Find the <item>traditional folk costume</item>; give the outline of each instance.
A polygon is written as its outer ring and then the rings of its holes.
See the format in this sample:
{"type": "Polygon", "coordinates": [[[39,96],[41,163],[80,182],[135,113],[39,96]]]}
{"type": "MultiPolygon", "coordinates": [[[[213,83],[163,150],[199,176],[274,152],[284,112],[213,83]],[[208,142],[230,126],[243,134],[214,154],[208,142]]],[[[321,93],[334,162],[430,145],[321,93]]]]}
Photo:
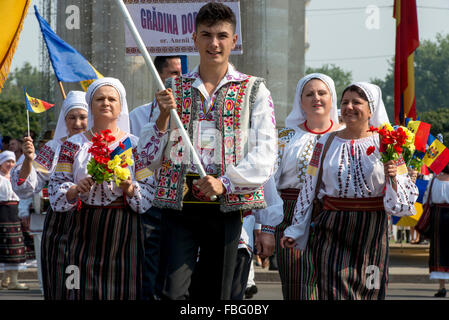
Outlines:
{"type": "Polygon", "coordinates": [[[68,113],[74,109],[82,109],[88,112],[88,107],[85,97],[85,93],[81,91],[70,91],[64,101],[61,109],[53,138],[37,151],[30,174],[25,180],[18,179],[23,163],[18,164],[12,171],[11,175],[13,188],[17,195],[22,199],[32,199],[34,211],[30,215],[30,230],[33,234],[34,244],[38,266],[38,276],[43,288],[45,299],[59,299],[58,291],[56,284],[56,278],[63,278],[65,267],[62,263],[67,242],[63,229],[66,224],[70,224],[71,212],[58,213],[53,211],[49,203],[48,190],[48,183],[57,163],[60,149],[69,134],[65,119],[68,113]]]}
{"type": "Polygon", "coordinates": [[[307,120],[301,104],[301,97],[305,85],[312,79],[318,79],[324,82],[328,88],[332,98],[332,106],[330,117],[332,125],[327,131],[338,126],[337,105],[337,99],[334,81],[324,74],[314,73],[306,76],[299,80],[292,110],[285,120],[286,127],[279,130],[278,139],[278,155],[276,172],[264,187],[265,196],[274,198],[273,202],[267,201],[268,207],[259,211],[272,216],[281,216],[282,222],[276,228],[276,254],[282,286],[283,298],[287,300],[310,299],[317,299],[316,287],[312,285],[311,278],[313,273],[310,250],[301,251],[294,248],[280,248],[280,241],[284,231],[292,222],[294,210],[300,189],[304,186],[307,167],[312,155],[316,142],[323,133],[319,134],[303,130],[298,126],[307,120]]]}
{"type": "MultiPolygon", "coordinates": [[[[311,251],[314,271],[313,275],[318,287],[319,299],[385,299],[388,277],[387,213],[400,216],[415,214],[414,204],[418,195],[418,190],[407,174],[397,176],[397,192],[394,191],[390,183],[385,181],[384,166],[380,159],[379,148],[380,143],[378,134],[355,140],[347,140],[335,136],[323,160],[322,156],[323,146],[332,133],[320,138],[315,147],[310,164],[312,170],[305,177],[304,185],[298,196],[292,225],[285,230],[284,235],[296,240],[297,248],[303,250],[309,245],[311,251]],[[324,204],[324,208],[316,218],[312,219],[313,200],[316,190],[318,171],[322,165],[322,177],[318,197],[324,204]],[[377,147],[373,154],[368,155],[367,150],[371,146],[377,147]],[[309,230],[312,224],[312,230],[309,238],[309,230]]],[[[371,111],[370,125],[377,127],[388,120],[378,87],[367,83],[354,83],[366,93],[371,111]]]]}
{"type": "MultiPolygon", "coordinates": [[[[200,179],[172,119],[168,132],[160,132],[154,124],[148,124],[142,129],[139,152],[151,170],[160,168],[154,205],[163,208],[162,221],[161,267],[163,280],[159,292],[163,299],[185,299],[189,297],[189,286],[193,268],[200,278],[197,282],[193,281],[191,298],[201,298],[194,293],[204,294],[204,299],[229,299],[238,243],[242,224],[241,219],[242,211],[266,207],[262,186],[272,173],[275,159],[276,137],[274,111],[271,96],[262,79],[239,73],[229,63],[227,73],[210,97],[198,73],[198,67],[192,72],[177,78],[167,80],[167,87],[172,88],[178,108],[178,113],[201,160],[207,174],[216,176],[226,188],[226,193],[213,202],[205,198],[192,183],[192,179],[200,179]],[[199,262],[195,267],[198,247],[202,247],[199,262]],[[203,289],[206,281],[210,290],[203,289]],[[202,281],[201,288],[194,289],[202,281]]],[[[274,230],[274,226],[266,226],[265,230],[274,230]]]]}
{"type": "MultiPolygon", "coordinates": [[[[430,206],[431,210],[428,233],[430,240],[429,265],[430,279],[440,279],[449,280],[449,181],[442,181],[436,178],[433,178],[433,184],[431,190],[430,206]]],[[[426,203],[429,196],[429,187],[432,182],[429,181],[423,203],[426,203]]]]}
{"type": "Polygon", "coordinates": [[[130,112],[129,116],[130,126],[130,130],[131,134],[136,135],[134,136],[140,137],[141,130],[146,124],[151,123],[155,123],[158,117],[159,117],[160,111],[157,105],[156,98],[152,102],[135,108],[130,112]]]}
{"type": "MultiPolygon", "coordinates": [[[[161,210],[153,205],[149,210],[140,216],[144,237],[145,259],[143,267],[142,288],[142,300],[155,300],[155,286],[159,263],[160,249],[161,210]]],[[[156,100],[155,98],[151,103],[140,106],[131,111],[129,117],[131,134],[140,137],[141,129],[148,123],[155,123],[160,113],[156,100]]]]}
{"type": "MultiPolygon", "coordinates": [[[[79,288],[66,288],[66,270],[60,270],[61,277],[55,277],[63,299],[87,300],[140,299],[141,279],[141,268],[143,256],[143,237],[138,214],[150,209],[154,194],[154,182],[150,171],[143,166],[136,152],[138,138],[129,133],[129,124],[125,90],[119,80],[112,78],[101,78],[91,84],[86,94],[86,101],[90,107],[95,91],[105,85],[114,87],[120,95],[121,112],[117,121],[117,126],[128,134],[108,146],[112,151],[128,138],[131,142],[133,153],[134,165],[129,167],[135,191],[134,197],[126,197],[121,189],[114,182],[94,184],[88,194],[80,194],[79,201],[69,202],[65,196],[69,188],[88,176],[86,167],[92,155],[87,151],[93,144],[83,133],[72,136],[61,146],[57,165],[49,183],[49,195],[52,208],[60,214],[74,210],[69,223],[64,224],[63,235],[55,235],[55,238],[63,236],[68,240],[63,258],[66,266],[77,266],[79,272],[74,274],[79,276],[79,288]]],[[[88,129],[93,127],[93,119],[89,112],[88,129]]]]}
{"type": "MultiPolygon", "coordinates": [[[[22,230],[21,222],[18,216],[18,206],[19,198],[14,192],[11,185],[10,179],[0,174],[0,263],[4,264],[4,271],[1,288],[18,289],[28,289],[17,282],[18,273],[20,264],[26,262],[26,252],[22,230]]],[[[0,155],[0,165],[9,160],[15,160],[16,158],[14,153],[10,151],[3,151],[0,155]]]]}

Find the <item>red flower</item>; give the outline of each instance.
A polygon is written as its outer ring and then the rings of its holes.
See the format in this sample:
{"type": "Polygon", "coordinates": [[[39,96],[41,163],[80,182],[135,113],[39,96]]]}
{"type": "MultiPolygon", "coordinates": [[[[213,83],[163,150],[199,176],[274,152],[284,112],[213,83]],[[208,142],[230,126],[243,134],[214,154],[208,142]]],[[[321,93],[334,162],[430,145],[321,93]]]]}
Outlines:
{"type": "Polygon", "coordinates": [[[375,147],[374,146],[370,146],[367,150],[366,153],[368,156],[372,154],[375,150],[375,147]]]}
{"type": "Polygon", "coordinates": [[[378,128],[374,127],[375,126],[370,126],[368,132],[378,132],[379,131],[378,128]]]}
{"type": "Polygon", "coordinates": [[[400,145],[396,144],[395,143],[394,148],[397,153],[402,153],[402,147],[400,145]]]}
{"type": "Polygon", "coordinates": [[[119,147],[123,150],[125,150],[125,145],[121,142],[119,142],[119,147]]]}

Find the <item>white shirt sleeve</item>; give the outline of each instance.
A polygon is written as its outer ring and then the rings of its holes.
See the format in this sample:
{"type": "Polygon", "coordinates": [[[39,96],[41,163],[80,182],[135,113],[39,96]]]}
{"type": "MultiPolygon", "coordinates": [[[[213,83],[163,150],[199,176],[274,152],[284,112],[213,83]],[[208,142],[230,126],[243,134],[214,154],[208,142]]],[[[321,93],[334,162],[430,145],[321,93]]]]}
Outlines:
{"type": "Polygon", "coordinates": [[[272,176],[264,186],[264,195],[267,206],[266,208],[253,210],[256,222],[262,224],[260,225],[275,227],[281,223],[283,219],[283,201],[277,191],[274,177],[272,176]]]}

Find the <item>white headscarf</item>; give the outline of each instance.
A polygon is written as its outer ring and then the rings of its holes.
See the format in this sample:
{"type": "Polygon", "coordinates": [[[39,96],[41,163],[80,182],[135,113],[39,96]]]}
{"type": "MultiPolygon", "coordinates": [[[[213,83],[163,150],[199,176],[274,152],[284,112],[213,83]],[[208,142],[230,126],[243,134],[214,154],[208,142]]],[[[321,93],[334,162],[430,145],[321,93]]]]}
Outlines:
{"type": "Polygon", "coordinates": [[[295,127],[302,123],[306,120],[306,115],[302,108],[301,104],[301,98],[304,87],[306,83],[313,79],[318,79],[324,82],[328,88],[331,94],[332,105],[330,113],[330,118],[335,124],[339,123],[338,119],[337,106],[337,98],[335,86],[334,81],[328,76],[324,74],[318,73],[312,73],[301,78],[298,82],[297,86],[296,93],[293,105],[292,110],[285,120],[285,127],[295,127]]]}
{"type": "Polygon", "coordinates": [[[14,152],[10,151],[7,150],[0,153],[0,165],[9,160],[13,160],[16,161],[16,157],[14,152]]]}
{"type": "Polygon", "coordinates": [[[363,90],[367,97],[371,113],[371,117],[369,121],[369,125],[377,127],[384,123],[390,123],[388,117],[387,112],[383,103],[381,90],[379,86],[366,82],[354,82],[347,87],[354,85],[358,87],[363,90]]]}
{"type": "Polygon", "coordinates": [[[91,105],[92,99],[95,93],[100,87],[105,86],[112,86],[118,91],[120,98],[121,107],[121,111],[117,120],[117,126],[123,131],[130,133],[129,116],[128,108],[126,98],[126,92],[124,87],[118,79],[110,77],[105,77],[96,80],[90,85],[86,93],[86,101],[89,106],[89,114],[88,118],[87,131],[93,127],[93,118],[91,110],[91,105]]]}
{"type": "Polygon", "coordinates": [[[53,140],[58,140],[69,135],[65,120],[67,115],[71,110],[76,109],[82,109],[88,112],[88,106],[86,102],[85,93],[81,91],[70,91],[67,96],[63,103],[59,116],[53,140]]]}

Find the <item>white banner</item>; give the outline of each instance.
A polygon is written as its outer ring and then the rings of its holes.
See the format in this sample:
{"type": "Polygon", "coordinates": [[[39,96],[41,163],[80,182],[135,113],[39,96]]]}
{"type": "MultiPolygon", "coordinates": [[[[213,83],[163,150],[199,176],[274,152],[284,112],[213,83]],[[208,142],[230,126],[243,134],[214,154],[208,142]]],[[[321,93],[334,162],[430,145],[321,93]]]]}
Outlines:
{"type": "MultiPolygon", "coordinates": [[[[150,55],[198,55],[198,51],[194,47],[192,36],[195,28],[195,19],[198,12],[201,7],[211,1],[191,0],[123,0],[145,44],[150,55]]],[[[243,54],[240,21],[240,0],[223,0],[215,2],[221,2],[230,7],[233,11],[237,19],[236,30],[238,36],[238,40],[235,48],[230,54],[243,54]]],[[[127,27],[125,25],[125,33],[126,55],[140,55],[140,51],[127,27]]]]}

